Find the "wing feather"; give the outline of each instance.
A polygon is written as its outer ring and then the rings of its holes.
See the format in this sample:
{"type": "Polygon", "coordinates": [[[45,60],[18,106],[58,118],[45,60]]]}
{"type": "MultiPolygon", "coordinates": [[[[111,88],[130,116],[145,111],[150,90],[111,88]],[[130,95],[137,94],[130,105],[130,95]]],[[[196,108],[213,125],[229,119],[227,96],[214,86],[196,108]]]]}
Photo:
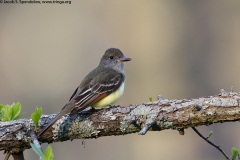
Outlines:
{"type": "Polygon", "coordinates": [[[102,81],[98,81],[98,83],[89,83],[89,84],[86,88],[82,89],[80,93],[76,93],[76,94],[71,100],[75,101],[75,106],[73,110],[71,111],[71,115],[73,115],[92,105],[96,103],[105,97],[117,90],[120,86],[124,80],[124,78],[122,74],[112,74],[111,76],[110,74],[110,79],[106,81],[106,79],[102,78],[103,79],[102,81]]]}

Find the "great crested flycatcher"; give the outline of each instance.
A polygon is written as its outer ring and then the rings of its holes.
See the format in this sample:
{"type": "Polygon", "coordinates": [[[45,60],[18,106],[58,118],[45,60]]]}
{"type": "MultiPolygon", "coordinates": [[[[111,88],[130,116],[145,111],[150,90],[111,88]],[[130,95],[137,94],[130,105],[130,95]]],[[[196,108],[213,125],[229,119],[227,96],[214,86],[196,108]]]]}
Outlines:
{"type": "Polygon", "coordinates": [[[37,136],[39,137],[45,133],[53,124],[65,114],[70,113],[70,116],[74,115],[90,106],[99,109],[115,103],[122,95],[124,90],[125,73],[124,72],[124,62],[131,61],[131,58],[126,58],[123,54],[119,49],[112,48],[107,49],[100,62],[98,66],[93,70],[82,80],[80,84],[74,92],[69,101],[56,116],[55,118],[50,121],[47,125],[38,132],[37,136]]]}

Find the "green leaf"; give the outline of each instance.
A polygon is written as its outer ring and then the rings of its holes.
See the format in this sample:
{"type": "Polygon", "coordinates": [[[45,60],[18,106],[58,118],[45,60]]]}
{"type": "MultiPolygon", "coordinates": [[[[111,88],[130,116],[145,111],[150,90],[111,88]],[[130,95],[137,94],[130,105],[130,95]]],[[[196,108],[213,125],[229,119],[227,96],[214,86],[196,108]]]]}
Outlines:
{"type": "Polygon", "coordinates": [[[3,114],[4,118],[3,120],[4,122],[9,121],[12,119],[12,107],[8,105],[7,104],[3,110],[3,114]]]}
{"type": "Polygon", "coordinates": [[[213,135],[213,131],[210,131],[208,134],[208,135],[207,139],[211,137],[213,135]]]}
{"type": "Polygon", "coordinates": [[[21,113],[21,106],[20,102],[16,102],[18,103],[14,103],[11,105],[0,105],[0,120],[3,121],[7,121],[16,120],[20,118],[21,116],[20,111],[21,113]]]}
{"type": "Polygon", "coordinates": [[[32,119],[35,126],[35,130],[38,126],[38,123],[41,117],[42,113],[42,107],[36,107],[36,108],[35,112],[31,114],[31,119],[32,119]]]}
{"type": "Polygon", "coordinates": [[[0,110],[4,108],[5,106],[6,105],[0,104],[0,110]]]}
{"type": "Polygon", "coordinates": [[[21,106],[20,102],[16,102],[18,103],[14,103],[11,105],[12,109],[12,116],[11,120],[16,120],[20,118],[22,116],[20,114],[21,110],[21,106]]]}
{"type": "Polygon", "coordinates": [[[4,111],[3,111],[5,107],[4,105],[0,104],[0,121],[4,120],[3,119],[4,111]]]}
{"type": "Polygon", "coordinates": [[[44,155],[42,151],[40,151],[42,150],[38,148],[35,144],[31,143],[30,144],[33,150],[37,155],[43,159],[44,159],[44,155]]]}
{"type": "Polygon", "coordinates": [[[149,97],[149,101],[152,102],[153,101],[152,97],[149,97]]]}
{"type": "Polygon", "coordinates": [[[231,150],[232,154],[232,160],[237,160],[238,158],[238,154],[239,154],[238,150],[234,147],[233,146],[231,150]]]}
{"type": "Polygon", "coordinates": [[[54,156],[53,151],[52,153],[52,148],[49,144],[44,153],[44,160],[52,160],[54,156]]]}
{"type": "Polygon", "coordinates": [[[35,144],[31,143],[30,144],[34,152],[38,154],[37,155],[43,159],[44,159],[44,156],[41,150],[41,149],[38,148],[35,144]]]}

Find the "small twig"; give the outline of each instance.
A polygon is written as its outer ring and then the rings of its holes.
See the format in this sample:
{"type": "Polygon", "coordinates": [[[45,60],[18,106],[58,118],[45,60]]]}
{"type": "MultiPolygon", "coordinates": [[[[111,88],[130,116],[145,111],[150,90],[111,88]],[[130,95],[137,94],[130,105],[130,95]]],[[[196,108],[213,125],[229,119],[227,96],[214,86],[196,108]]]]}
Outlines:
{"type": "Polygon", "coordinates": [[[213,143],[212,141],[208,140],[209,139],[205,137],[194,127],[191,128],[203,139],[208,143],[213,146],[221,152],[227,160],[231,160],[230,159],[226,153],[221,149],[221,147],[213,143]]]}
{"type": "Polygon", "coordinates": [[[184,135],[185,133],[184,129],[182,128],[180,129],[178,129],[180,135],[184,135]]]}
{"type": "Polygon", "coordinates": [[[154,120],[150,120],[152,121],[148,123],[140,130],[141,131],[137,134],[141,135],[145,135],[150,128],[156,123],[154,120]]]}
{"type": "Polygon", "coordinates": [[[35,133],[34,132],[30,132],[32,133],[30,134],[33,142],[41,151],[43,151],[39,142],[35,133]]]}
{"type": "Polygon", "coordinates": [[[8,152],[7,153],[4,159],[4,160],[8,160],[11,154],[12,153],[8,152]]]}
{"type": "Polygon", "coordinates": [[[23,153],[23,151],[22,151],[18,153],[13,153],[12,155],[14,159],[15,160],[25,160],[23,153]]]}
{"type": "MultiPolygon", "coordinates": [[[[35,145],[36,146],[43,152],[42,148],[37,138],[36,134],[32,131],[30,135],[31,135],[32,140],[35,145]]],[[[40,159],[41,160],[42,160],[41,156],[40,159]]]]}

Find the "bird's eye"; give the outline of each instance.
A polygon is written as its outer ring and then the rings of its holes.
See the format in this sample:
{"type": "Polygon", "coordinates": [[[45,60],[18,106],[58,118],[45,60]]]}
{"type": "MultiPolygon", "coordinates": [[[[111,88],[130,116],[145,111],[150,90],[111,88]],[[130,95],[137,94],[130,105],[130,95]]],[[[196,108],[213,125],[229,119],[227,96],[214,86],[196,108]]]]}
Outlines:
{"type": "Polygon", "coordinates": [[[108,57],[111,59],[113,59],[113,56],[108,57]]]}

